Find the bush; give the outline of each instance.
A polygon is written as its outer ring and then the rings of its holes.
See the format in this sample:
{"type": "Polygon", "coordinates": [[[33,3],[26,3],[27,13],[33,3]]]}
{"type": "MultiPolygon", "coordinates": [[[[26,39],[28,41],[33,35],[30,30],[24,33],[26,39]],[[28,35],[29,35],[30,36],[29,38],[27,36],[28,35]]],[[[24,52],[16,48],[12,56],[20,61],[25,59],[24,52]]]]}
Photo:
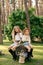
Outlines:
{"type": "Polygon", "coordinates": [[[30,18],[31,30],[31,38],[33,39],[34,37],[38,37],[36,38],[40,37],[43,42],[43,17],[38,17],[34,15],[31,17],[30,18]]]}

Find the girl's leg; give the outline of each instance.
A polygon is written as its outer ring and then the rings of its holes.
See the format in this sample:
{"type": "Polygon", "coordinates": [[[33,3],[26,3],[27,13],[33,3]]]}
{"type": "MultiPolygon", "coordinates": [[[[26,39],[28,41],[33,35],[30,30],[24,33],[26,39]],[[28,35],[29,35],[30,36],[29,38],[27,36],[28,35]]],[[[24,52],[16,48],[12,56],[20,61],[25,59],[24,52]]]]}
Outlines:
{"type": "Polygon", "coordinates": [[[15,61],[17,57],[17,56],[15,52],[15,50],[14,52],[11,48],[9,51],[15,61]]]}
{"type": "Polygon", "coordinates": [[[8,49],[9,49],[9,50],[13,48],[14,44],[14,43],[10,45],[8,49]]]}
{"type": "Polygon", "coordinates": [[[29,45],[30,49],[33,48],[31,44],[29,45]]]}
{"type": "Polygon", "coordinates": [[[29,53],[30,51],[30,47],[29,46],[25,46],[28,50],[29,53]]]}
{"type": "Polygon", "coordinates": [[[18,46],[13,46],[12,50],[14,50],[15,51],[17,47],[18,46]]]}
{"type": "Polygon", "coordinates": [[[30,52],[31,57],[33,57],[33,47],[32,49],[31,47],[30,52]]]}
{"type": "Polygon", "coordinates": [[[11,46],[8,48],[9,50],[13,48],[13,46],[11,46]]]}
{"type": "Polygon", "coordinates": [[[10,49],[15,50],[17,45],[17,43],[16,42],[12,44],[9,48],[10,49]]]}
{"type": "Polygon", "coordinates": [[[30,54],[32,58],[33,56],[32,51],[33,53],[33,48],[30,44],[29,46],[30,48],[30,54]]]}

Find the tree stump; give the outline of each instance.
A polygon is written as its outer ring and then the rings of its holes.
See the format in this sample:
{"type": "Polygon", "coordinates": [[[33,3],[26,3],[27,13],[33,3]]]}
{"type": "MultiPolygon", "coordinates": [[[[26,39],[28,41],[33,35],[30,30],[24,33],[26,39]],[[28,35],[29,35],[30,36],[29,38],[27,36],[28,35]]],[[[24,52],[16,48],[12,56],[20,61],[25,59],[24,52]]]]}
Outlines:
{"type": "Polygon", "coordinates": [[[26,53],[28,52],[27,48],[22,45],[21,45],[17,47],[16,50],[16,54],[19,55],[20,55],[21,52],[26,53]]]}
{"type": "Polygon", "coordinates": [[[19,56],[19,63],[24,63],[26,58],[28,54],[27,55],[28,50],[26,49],[27,48],[22,45],[20,45],[20,46],[16,48],[16,55],[19,56]]]}

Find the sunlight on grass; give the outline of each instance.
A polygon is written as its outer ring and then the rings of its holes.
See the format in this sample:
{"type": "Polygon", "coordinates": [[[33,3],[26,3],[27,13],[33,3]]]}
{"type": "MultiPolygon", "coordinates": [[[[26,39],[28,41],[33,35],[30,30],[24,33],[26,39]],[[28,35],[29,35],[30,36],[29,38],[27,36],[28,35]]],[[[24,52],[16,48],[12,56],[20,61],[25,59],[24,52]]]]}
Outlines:
{"type": "Polygon", "coordinates": [[[8,39],[7,40],[3,40],[3,42],[10,42],[8,39]]]}
{"type": "Polygon", "coordinates": [[[38,48],[43,48],[43,46],[37,45],[38,46],[33,45],[34,49],[35,47],[38,48]]]}
{"type": "Polygon", "coordinates": [[[43,48],[42,50],[38,49],[34,49],[34,51],[39,52],[43,52],[43,48]]]}
{"type": "Polygon", "coordinates": [[[19,64],[18,61],[13,61],[12,58],[11,54],[8,52],[8,48],[10,44],[11,43],[6,44],[5,42],[4,45],[0,45],[0,50],[2,50],[5,55],[0,56],[0,65],[43,65],[43,43],[40,47],[40,44],[38,45],[33,44],[33,50],[34,48],[33,52],[33,56],[34,56],[31,61],[29,61],[23,64],[19,64]]]}
{"type": "Polygon", "coordinates": [[[8,59],[6,58],[0,58],[0,61],[3,61],[4,59],[4,61],[8,59]]]}
{"type": "Polygon", "coordinates": [[[1,49],[4,54],[9,54],[8,50],[8,46],[2,46],[1,44],[0,49],[0,51],[1,49]]]}
{"type": "Polygon", "coordinates": [[[8,47],[9,46],[4,46],[0,45],[0,49],[3,50],[7,49],[8,47]]]}

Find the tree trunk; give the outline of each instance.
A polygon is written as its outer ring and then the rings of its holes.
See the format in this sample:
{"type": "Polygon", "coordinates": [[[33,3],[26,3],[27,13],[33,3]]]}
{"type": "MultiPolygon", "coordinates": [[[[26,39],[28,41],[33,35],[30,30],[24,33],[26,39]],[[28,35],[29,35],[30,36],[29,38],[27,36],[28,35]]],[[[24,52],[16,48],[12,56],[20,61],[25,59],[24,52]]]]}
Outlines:
{"type": "Polygon", "coordinates": [[[27,0],[24,0],[25,9],[26,17],[27,25],[30,30],[30,21],[29,17],[28,13],[29,15],[28,11],[27,2],[27,0]]]}
{"type": "Polygon", "coordinates": [[[2,22],[4,26],[5,23],[5,11],[4,4],[4,0],[0,0],[2,1],[1,5],[2,4],[1,8],[2,16],[2,22]]]}
{"type": "Polygon", "coordinates": [[[8,24],[8,20],[9,12],[10,7],[9,4],[9,0],[5,0],[6,2],[6,14],[5,12],[6,16],[5,18],[6,20],[6,24],[8,24]]]}
{"type": "Polygon", "coordinates": [[[3,42],[2,32],[1,25],[1,0],[0,3],[0,44],[4,43],[3,42]]]}
{"type": "Polygon", "coordinates": [[[1,0],[1,16],[2,28],[2,32],[3,30],[2,34],[4,34],[4,30],[5,20],[5,9],[4,4],[4,0],[1,0]]]}
{"type": "Polygon", "coordinates": [[[13,8],[14,11],[15,9],[15,0],[12,0],[13,8]]]}
{"type": "Polygon", "coordinates": [[[31,2],[29,2],[30,4],[30,8],[32,5],[32,0],[28,0],[31,2]]]}
{"type": "Polygon", "coordinates": [[[21,8],[23,11],[23,0],[21,0],[21,8]]]}
{"type": "Polygon", "coordinates": [[[36,14],[39,15],[38,3],[38,0],[34,0],[36,1],[36,14]]]}

